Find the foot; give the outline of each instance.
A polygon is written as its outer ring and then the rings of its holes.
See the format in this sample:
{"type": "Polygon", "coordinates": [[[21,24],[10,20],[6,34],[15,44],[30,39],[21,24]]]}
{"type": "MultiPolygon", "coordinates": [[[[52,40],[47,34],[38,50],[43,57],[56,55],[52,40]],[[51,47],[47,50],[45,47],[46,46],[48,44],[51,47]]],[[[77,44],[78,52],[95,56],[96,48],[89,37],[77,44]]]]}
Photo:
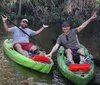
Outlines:
{"type": "Polygon", "coordinates": [[[31,57],[29,56],[27,51],[24,50],[24,56],[29,57],[27,58],[31,57]]]}
{"type": "Polygon", "coordinates": [[[86,63],[90,63],[91,64],[93,62],[89,56],[86,56],[86,58],[80,61],[80,64],[86,63]]]}
{"type": "Polygon", "coordinates": [[[74,64],[74,61],[72,60],[70,60],[67,58],[65,63],[67,63],[65,64],[69,66],[70,64],[74,64]]]}

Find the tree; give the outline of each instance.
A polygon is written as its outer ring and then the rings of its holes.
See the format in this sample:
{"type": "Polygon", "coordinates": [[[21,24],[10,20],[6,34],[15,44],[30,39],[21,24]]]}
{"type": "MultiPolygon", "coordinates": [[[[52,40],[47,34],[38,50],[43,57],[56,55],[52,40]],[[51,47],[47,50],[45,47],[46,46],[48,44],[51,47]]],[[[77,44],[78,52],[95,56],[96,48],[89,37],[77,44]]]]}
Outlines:
{"type": "Polygon", "coordinates": [[[17,1],[19,4],[17,16],[18,19],[21,15],[22,5],[24,3],[30,3],[30,0],[17,0],[17,1]]]}
{"type": "Polygon", "coordinates": [[[63,12],[70,13],[76,16],[79,16],[81,14],[87,15],[87,13],[91,13],[91,10],[92,12],[95,8],[95,4],[96,0],[68,0],[66,1],[68,2],[64,3],[63,8],[63,12]]]}

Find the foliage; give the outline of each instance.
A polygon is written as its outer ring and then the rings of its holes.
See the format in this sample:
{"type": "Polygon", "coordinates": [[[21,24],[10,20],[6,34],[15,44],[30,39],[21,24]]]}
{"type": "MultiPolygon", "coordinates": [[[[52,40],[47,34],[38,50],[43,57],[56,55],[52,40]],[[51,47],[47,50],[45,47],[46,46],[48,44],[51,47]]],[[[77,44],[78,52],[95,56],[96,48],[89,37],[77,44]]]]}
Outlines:
{"type": "Polygon", "coordinates": [[[4,1],[6,0],[1,0],[3,1],[0,1],[2,3],[6,3],[1,5],[0,4],[0,8],[3,10],[6,9],[5,12],[9,14],[10,14],[10,16],[14,18],[16,16],[18,16],[20,18],[28,18],[32,23],[32,21],[37,22],[45,23],[52,22],[61,22],[66,20],[70,20],[76,23],[76,21],[78,25],[79,24],[89,17],[90,17],[91,14],[95,8],[95,4],[98,7],[99,0],[15,0],[18,2],[14,3],[13,4],[13,0],[12,1],[11,3],[11,0],[4,1]],[[77,19],[81,18],[80,19],[80,20],[77,19]],[[4,5],[6,4],[7,6],[4,5]],[[98,2],[95,2],[96,1],[98,2]]]}
{"type": "Polygon", "coordinates": [[[96,0],[96,8],[100,9],[100,0],[96,0]]]}

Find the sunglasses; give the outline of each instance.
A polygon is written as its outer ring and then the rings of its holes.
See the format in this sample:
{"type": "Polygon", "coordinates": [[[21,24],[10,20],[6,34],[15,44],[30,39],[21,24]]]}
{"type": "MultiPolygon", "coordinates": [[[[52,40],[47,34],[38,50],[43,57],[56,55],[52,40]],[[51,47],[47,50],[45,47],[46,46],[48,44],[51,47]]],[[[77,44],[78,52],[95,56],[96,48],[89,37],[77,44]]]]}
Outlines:
{"type": "Polygon", "coordinates": [[[68,36],[66,34],[66,40],[68,40],[68,36]]]}

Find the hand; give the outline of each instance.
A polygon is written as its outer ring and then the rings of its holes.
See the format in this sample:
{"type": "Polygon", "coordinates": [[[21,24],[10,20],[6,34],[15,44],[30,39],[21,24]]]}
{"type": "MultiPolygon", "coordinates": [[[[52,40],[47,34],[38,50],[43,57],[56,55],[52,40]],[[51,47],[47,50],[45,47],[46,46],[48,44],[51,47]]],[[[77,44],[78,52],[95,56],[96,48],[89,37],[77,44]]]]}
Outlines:
{"type": "Polygon", "coordinates": [[[4,23],[8,18],[6,17],[8,16],[3,17],[2,15],[2,19],[4,23]]]}
{"type": "Polygon", "coordinates": [[[43,23],[43,28],[47,28],[48,26],[49,25],[44,25],[43,23]]]}
{"type": "Polygon", "coordinates": [[[96,19],[97,17],[97,13],[96,15],[97,12],[97,11],[93,13],[91,17],[92,19],[96,19]]]}
{"type": "Polygon", "coordinates": [[[48,55],[44,55],[51,58],[52,58],[52,54],[46,54],[48,55]]]}

